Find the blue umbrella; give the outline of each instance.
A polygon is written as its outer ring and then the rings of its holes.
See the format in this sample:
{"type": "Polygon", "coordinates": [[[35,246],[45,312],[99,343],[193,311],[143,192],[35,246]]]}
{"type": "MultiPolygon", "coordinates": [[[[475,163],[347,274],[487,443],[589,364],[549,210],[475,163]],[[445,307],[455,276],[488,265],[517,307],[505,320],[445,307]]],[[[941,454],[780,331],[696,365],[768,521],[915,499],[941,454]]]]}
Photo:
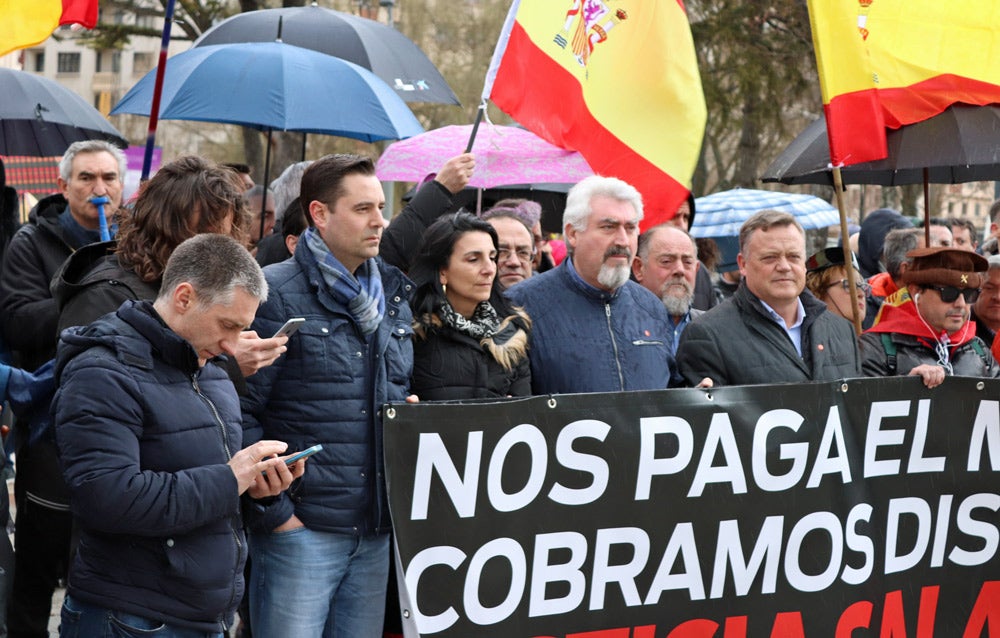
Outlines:
{"type": "Polygon", "coordinates": [[[715,193],[695,200],[696,215],[690,232],[693,237],[699,238],[736,236],[744,222],[755,213],[765,210],[775,210],[790,213],[795,216],[804,229],[822,228],[839,223],[839,214],[837,209],[823,199],[810,195],[736,188],[732,190],[715,193]]]}
{"type": "MultiPolygon", "coordinates": [[[[423,129],[403,100],[381,79],[358,65],[314,51],[278,42],[228,44],[193,48],[170,58],[165,71],[159,118],[236,124],[264,130],[281,130],[341,136],[369,142],[385,139],[403,139],[421,133],[423,129]]],[[[141,79],[113,109],[112,114],[130,113],[148,116],[151,109],[155,69],[141,79]]]]}

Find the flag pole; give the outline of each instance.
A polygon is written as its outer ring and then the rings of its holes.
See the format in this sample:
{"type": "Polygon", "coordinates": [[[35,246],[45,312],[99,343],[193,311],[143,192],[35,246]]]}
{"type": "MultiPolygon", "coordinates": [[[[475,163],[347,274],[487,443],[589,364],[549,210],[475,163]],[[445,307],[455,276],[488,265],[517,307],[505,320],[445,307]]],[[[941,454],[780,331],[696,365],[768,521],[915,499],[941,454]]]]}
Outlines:
{"type": "Polygon", "coordinates": [[[149,177],[151,168],[155,139],[159,116],[159,111],[168,50],[173,19],[175,0],[168,0],[165,8],[164,23],[162,34],[160,50],[148,127],[146,144],[140,181],[145,182],[149,177]]]}
{"type": "Polygon", "coordinates": [[[832,166],[835,197],[840,219],[840,224],[845,270],[849,284],[849,294],[852,301],[852,317],[856,335],[860,335],[862,331],[862,323],[856,301],[857,295],[857,282],[853,265],[854,261],[849,241],[849,233],[845,208],[842,194],[844,187],[840,166],[832,166]]]}

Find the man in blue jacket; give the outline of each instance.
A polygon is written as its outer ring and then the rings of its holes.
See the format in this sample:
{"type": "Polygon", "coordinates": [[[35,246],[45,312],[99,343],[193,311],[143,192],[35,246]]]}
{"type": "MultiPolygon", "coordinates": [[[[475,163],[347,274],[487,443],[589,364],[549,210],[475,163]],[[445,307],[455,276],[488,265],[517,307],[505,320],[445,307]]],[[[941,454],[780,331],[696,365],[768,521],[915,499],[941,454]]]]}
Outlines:
{"type": "Polygon", "coordinates": [[[219,637],[227,630],[242,594],[246,545],[241,516],[241,496],[273,498],[304,472],[301,460],[290,469],[275,455],[286,451],[283,441],[261,441],[243,449],[238,396],[225,370],[210,361],[223,352],[231,355],[268,289],[258,265],[241,244],[223,235],[203,234],[181,243],[168,261],[157,301],[131,301],[86,327],[72,327],[63,332],[57,356],[56,377],[59,387],[52,405],[58,447],[74,516],[79,523],[80,543],[70,571],[60,630],[63,636],[143,635],[219,637]]]}
{"type": "Polygon", "coordinates": [[[524,307],[532,321],[529,351],[534,394],[666,389],[674,363],[671,342],[672,331],[666,309],[655,295],[628,277],[637,250],[638,228],[643,215],[641,196],[634,187],[616,178],[592,176],[570,189],[563,218],[564,234],[570,254],[559,267],[533,277],[511,287],[507,293],[516,304],[524,307]]]}
{"type": "Polygon", "coordinates": [[[288,351],[273,365],[248,378],[248,393],[243,399],[245,439],[277,438],[300,450],[318,443],[324,448],[310,459],[310,472],[292,490],[252,513],[250,607],[254,635],[269,636],[374,638],[381,636],[388,570],[390,521],[383,473],[381,405],[406,400],[413,361],[411,314],[408,301],[413,285],[400,271],[379,259],[385,199],[371,159],[355,155],[329,155],[311,164],[302,177],[300,199],[310,224],[299,240],[293,258],[265,268],[271,296],[260,308],[252,327],[260,334],[271,334],[290,318],[306,319],[288,342],[288,351]]]}

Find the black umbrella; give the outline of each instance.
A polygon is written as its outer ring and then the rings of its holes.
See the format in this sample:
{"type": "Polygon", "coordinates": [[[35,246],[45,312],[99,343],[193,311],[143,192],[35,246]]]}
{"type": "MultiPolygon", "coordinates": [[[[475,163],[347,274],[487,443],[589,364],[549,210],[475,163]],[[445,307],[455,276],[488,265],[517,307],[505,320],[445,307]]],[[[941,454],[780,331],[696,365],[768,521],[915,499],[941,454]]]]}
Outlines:
{"type": "Polygon", "coordinates": [[[4,96],[0,104],[0,155],[27,156],[61,156],[72,142],[92,139],[105,140],[123,148],[128,146],[126,140],[98,111],[77,94],[51,80],[26,72],[0,67],[0,95],[4,96]]]}
{"type": "Polygon", "coordinates": [[[314,5],[309,6],[258,10],[234,15],[205,32],[195,41],[194,46],[247,42],[273,42],[278,36],[285,43],[314,50],[346,60],[368,69],[385,81],[407,102],[421,102],[459,104],[459,100],[434,65],[419,47],[399,31],[376,21],[314,5]]]}
{"type": "MultiPolygon", "coordinates": [[[[488,209],[501,200],[514,198],[535,201],[542,206],[541,226],[544,231],[554,233],[562,233],[562,218],[569,190],[573,184],[553,183],[535,183],[533,184],[513,184],[484,189],[467,187],[453,197],[453,211],[462,208],[477,213],[488,209]]],[[[408,201],[416,194],[419,184],[402,196],[402,201],[408,201]]]]}
{"type": "MultiPolygon", "coordinates": [[[[1000,179],[1000,106],[953,105],[935,117],[887,132],[888,155],[886,159],[843,167],[841,172],[844,184],[873,184],[889,186],[928,183],[959,183],[1000,179]]],[[[833,184],[825,117],[821,117],[806,128],[765,170],[762,181],[790,184],[833,184]]]]}

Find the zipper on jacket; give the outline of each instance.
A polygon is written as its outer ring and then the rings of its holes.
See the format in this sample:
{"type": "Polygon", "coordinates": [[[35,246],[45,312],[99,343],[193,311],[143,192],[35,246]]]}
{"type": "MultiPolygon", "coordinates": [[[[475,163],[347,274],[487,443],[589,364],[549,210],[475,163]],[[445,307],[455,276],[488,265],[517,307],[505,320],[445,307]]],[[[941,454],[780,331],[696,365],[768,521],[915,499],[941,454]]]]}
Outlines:
{"type": "Polygon", "coordinates": [[[605,303],[605,310],[607,326],[613,347],[614,358],[618,374],[621,392],[625,390],[624,383],[623,372],[621,366],[620,357],[617,342],[612,328],[611,315],[611,307],[609,303],[605,303]]]}
{"type": "MultiPolygon", "coordinates": [[[[224,449],[227,459],[231,460],[232,456],[230,452],[228,435],[224,422],[221,418],[215,405],[206,395],[201,392],[197,379],[197,372],[192,374],[191,379],[192,387],[195,392],[209,407],[221,431],[224,449]]],[[[239,571],[239,557],[242,553],[242,544],[239,538],[239,534],[230,523],[230,530],[237,548],[237,563],[234,567],[234,574],[239,571]]],[[[232,608],[236,595],[235,579],[234,577],[229,607],[232,608]]],[[[224,619],[220,623],[222,626],[224,635],[228,630],[227,624],[224,619]]],[[[246,582],[243,587],[246,588],[246,582]]]]}
{"type": "Polygon", "coordinates": [[[225,425],[218,412],[216,407],[212,401],[204,394],[201,391],[196,377],[197,373],[193,373],[191,379],[192,387],[198,396],[203,399],[210,409],[220,429],[222,436],[224,448],[227,460],[231,460],[232,456],[229,446],[229,440],[225,425]]]}

